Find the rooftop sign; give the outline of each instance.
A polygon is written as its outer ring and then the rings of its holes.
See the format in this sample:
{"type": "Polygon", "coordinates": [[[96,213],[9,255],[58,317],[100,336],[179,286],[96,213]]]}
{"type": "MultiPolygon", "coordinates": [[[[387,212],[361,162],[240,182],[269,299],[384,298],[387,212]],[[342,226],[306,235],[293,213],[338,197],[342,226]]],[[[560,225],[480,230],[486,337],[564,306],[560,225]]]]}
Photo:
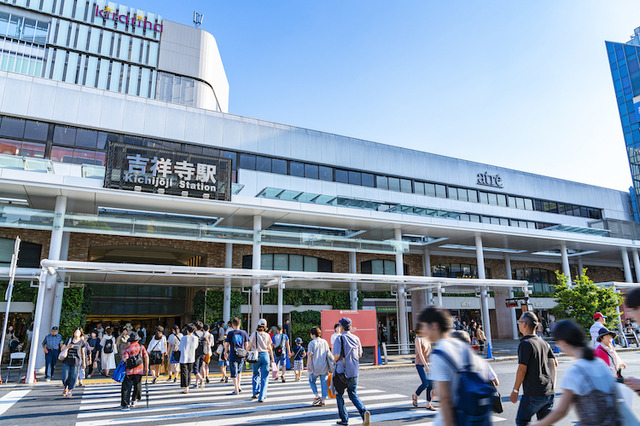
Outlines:
{"type": "Polygon", "coordinates": [[[147,20],[145,16],[137,14],[132,16],[125,14],[119,14],[115,12],[113,8],[109,7],[108,5],[101,9],[99,5],[95,5],[95,16],[103,18],[105,20],[111,19],[114,21],[133,26],[141,27],[144,29],[148,29],[157,32],[162,33],[163,29],[163,25],[159,23],[154,24],[153,22],[147,20]]]}
{"type": "Polygon", "coordinates": [[[107,161],[104,187],[109,188],[142,192],[147,192],[227,201],[231,200],[231,160],[223,158],[206,156],[124,144],[110,141],[108,148],[107,161]]]}

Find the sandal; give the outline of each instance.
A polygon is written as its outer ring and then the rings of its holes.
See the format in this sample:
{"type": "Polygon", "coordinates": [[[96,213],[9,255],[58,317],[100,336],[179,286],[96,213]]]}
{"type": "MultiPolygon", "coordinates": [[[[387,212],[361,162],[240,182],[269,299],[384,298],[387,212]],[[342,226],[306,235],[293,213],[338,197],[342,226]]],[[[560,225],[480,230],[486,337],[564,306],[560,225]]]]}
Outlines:
{"type": "Polygon", "coordinates": [[[412,396],[412,400],[413,404],[414,407],[418,407],[418,395],[414,393],[412,396]]]}
{"type": "Polygon", "coordinates": [[[431,411],[436,412],[437,410],[436,408],[431,405],[430,405],[426,407],[426,409],[431,411]]]}

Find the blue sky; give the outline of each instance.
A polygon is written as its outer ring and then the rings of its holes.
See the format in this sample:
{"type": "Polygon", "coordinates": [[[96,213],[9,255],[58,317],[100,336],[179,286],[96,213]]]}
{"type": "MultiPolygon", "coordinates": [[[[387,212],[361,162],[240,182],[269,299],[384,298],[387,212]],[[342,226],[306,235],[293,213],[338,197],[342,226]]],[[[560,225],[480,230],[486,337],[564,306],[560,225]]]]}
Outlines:
{"type": "Polygon", "coordinates": [[[215,35],[230,85],[230,113],[324,131],[588,183],[627,191],[632,184],[603,40],[626,42],[640,22],[638,1],[562,0],[429,1],[327,0],[268,1],[262,0],[165,1],[131,0],[125,4],[161,14],[166,19],[191,25],[194,9],[206,15],[201,28],[215,35]]]}

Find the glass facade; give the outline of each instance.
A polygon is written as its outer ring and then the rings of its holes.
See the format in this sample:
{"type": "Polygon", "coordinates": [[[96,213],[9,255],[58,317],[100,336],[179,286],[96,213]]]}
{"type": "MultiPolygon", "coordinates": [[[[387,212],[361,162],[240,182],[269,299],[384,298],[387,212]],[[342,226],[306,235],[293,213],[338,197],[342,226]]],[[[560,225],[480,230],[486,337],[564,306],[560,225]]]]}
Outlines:
{"type": "Polygon", "coordinates": [[[627,43],[606,42],[606,48],[618,107],[631,171],[633,186],[631,190],[635,221],[640,222],[640,213],[638,209],[640,193],[640,116],[637,109],[640,105],[640,66],[639,56],[640,47],[627,43]]]}
{"type": "Polygon", "coordinates": [[[517,269],[512,269],[512,275],[513,279],[520,280],[527,280],[529,283],[531,288],[534,293],[553,292],[557,283],[557,278],[554,271],[537,268],[521,268],[517,269]]]}
{"type": "Polygon", "coordinates": [[[16,13],[0,12],[0,70],[35,76],[43,76],[45,56],[45,45],[47,41],[49,28],[49,21],[45,19],[39,20],[28,18],[16,13]]]}
{"type": "MultiPolygon", "coordinates": [[[[314,272],[333,272],[333,262],[330,260],[311,256],[282,253],[284,254],[261,254],[261,270],[297,271],[314,272]]],[[[242,257],[242,265],[243,269],[252,269],[252,255],[247,255],[242,257]]]]}
{"type": "MultiPolygon", "coordinates": [[[[476,265],[472,264],[452,263],[446,264],[432,265],[432,276],[435,277],[458,278],[478,278],[478,270],[476,265]]],[[[486,278],[492,278],[490,269],[485,268],[485,274],[486,278]]]]}

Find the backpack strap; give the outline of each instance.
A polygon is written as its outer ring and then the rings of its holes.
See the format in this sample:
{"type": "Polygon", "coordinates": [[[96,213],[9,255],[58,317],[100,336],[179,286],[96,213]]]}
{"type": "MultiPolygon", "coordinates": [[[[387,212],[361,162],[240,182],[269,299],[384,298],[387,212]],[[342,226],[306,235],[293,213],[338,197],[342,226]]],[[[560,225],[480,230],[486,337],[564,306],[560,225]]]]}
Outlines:
{"type": "Polygon", "coordinates": [[[447,354],[443,351],[439,349],[433,349],[432,354],[438,355],[442,357],[450,366],[456,373],[460,373],[461,370],[460,370],[448,354],[447,354]]]}

